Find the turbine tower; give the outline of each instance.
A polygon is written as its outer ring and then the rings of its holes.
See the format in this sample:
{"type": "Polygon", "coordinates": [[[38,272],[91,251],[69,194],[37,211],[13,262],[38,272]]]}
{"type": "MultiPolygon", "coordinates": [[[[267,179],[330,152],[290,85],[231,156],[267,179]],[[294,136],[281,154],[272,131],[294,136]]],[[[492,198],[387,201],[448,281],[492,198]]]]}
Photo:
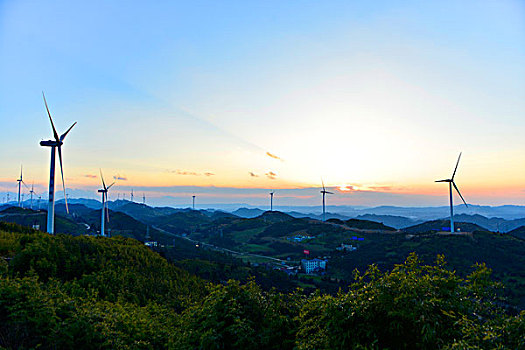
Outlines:
{"type": "Polygon", "coordinates": [[[132,203],[134,199],[134,197],[133,188],[132,190],[131,188],[131,194],[130,197],[132,203]]]}
{"type": "Polygon", "coordinates": [[[65,200],[66,212],[69,213],[64,179],[62,156],[61,148],[65,138],[70,131],[76,124],[76,122],[63,134],[59,137],[54,125],[45,97],[43,92],[43,97],[53,132],[54,140],[42,141],[41,140],[40,145],[46,147],[51,147],[50,179],[49,182],[49,197],[47,219],[47,233],[54,234],[54,220],[55,188],[54,184],[55,180],[55,160],[56,150],[58,147],[58,150],[64,195],[65,200]]]}
{"type": "Polygon", "coordinates": [[[143,195],[143,203],[145,206],[146,198],[144,192],[143,195]]]}
{"type": "Polygon", "coordinates": [[[29,191],[31,196],[30,199],[31,197],[30,202],[30,208],[33,209],[33,201],[34,187],[34,183],[32,183],[31,190],[29,191]]]}
{"type": "Polygon", "coordinates": [[[98,190],[99,193],[101,193],[102,199],[101,221],[101,228],[100,232],[101,236],[105,237],[105,221],[106,219],[109,223],[109,211],[107,203],[108,195],[108,190],[116,183],[114,182],[110,185],[106,187],[101,170],[100,171],[101,180],[102,182],[103,188],[98,190]]]}
{"type": "Polygon", "coordinates": [[[268,193],[270,194],[270,205],[271,203],[270,211],[273,211],[273,197],[275,192],[273,189],[272,192],[268,193]]]}
{"type": "Polygon", "coordinates": [[[325,216],[325,195],[328,194],[333,194],[332,192],[326,191],[324,184],[324,183],[323,179],[322,182],[323,190],[319,192],[322,193],[322,199],[323,217],[323,221],[326,221],[325,216]]]}
{"type": "Polygon", "coordinates": [[[22,166],[21,165],[21,170],[20,177],[21,178],[17,179],[18,185],[18,207],[21,207],[21,186],[23,182],[22,166]]]}
{"type": "Polygon", "coordinates": [[[459,163],[461,156],[462,153],[460,152],[456,165],[451,178],[450,179],[438,180],[434,181],[437,182],[448,182],[449,184],[449,190],[450,212],[450,232],[453,233],[455,232],[454,228],[453,199],[453,193],[452,188],[453,186],[463,201],[466,207],[468,207],[467,203],[466,202],[460,192],[454,181],[454,179],[459,163]]]}
{"type": "Polygon", "coordinates": [[[193,210],[195,210],[195,197],[197,196],[193,195],[192,198],[193,206],[193,210]]]}

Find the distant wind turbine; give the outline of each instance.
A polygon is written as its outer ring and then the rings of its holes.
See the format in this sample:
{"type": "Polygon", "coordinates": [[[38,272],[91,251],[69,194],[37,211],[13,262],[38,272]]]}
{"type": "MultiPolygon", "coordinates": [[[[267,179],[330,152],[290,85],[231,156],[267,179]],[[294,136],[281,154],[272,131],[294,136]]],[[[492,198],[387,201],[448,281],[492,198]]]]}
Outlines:
{"type": "Polygon", "coordinates": [[[132,203],[134,200],[134,196],[133,189],[131,189],[131,193],[130,198],[132,203]]]}
{"type": "Polygon", "coordinates": [[[449,190],[450,212],[450,232],[455,233],[454,226],[453,202],[453,195],[452,188],[453,186],[463,201],[466,207],[468,207],[467,203],[466,202],[460,192],[454,181],[454,179],[459,163],[461,156],[462,153],[460,152],[454,171],[451,178],[450,179],[438,180],[434,181],[437,182],[448,182],[449,184],[449,190]]]}
{"type": "Polygon", "coordinates": [[[64,180],[63,165],[61,148],[65,138],[70,131],[76,124],[76,122],[72,124],[70,128],[63,134],[59,137],[54,125],[47,103],[44,93],[43,92],[43,97],[53,132],[54,140],[42,141],[41,140],[40,145],[46,147],[51,147],[51,160],[50,169],[49,192],[49,198],[47,220],[47,233],[54,234],[54,210],[55,198],[54,194],[55,188],[54,184],[55,180],[55,161],[56,149],[58,149],[63,188],[65,200],[66,212],[69,213],[66,193],[66,189],[64,180]]]}
{"type": "Polygon", "coordinates": [[[197,196],[194,195],[192,196],[193,210],[195,210],[195,197],[197,196]]]}
{"type": "Polygon", "coordinates": [[[270,211],[273,211],[273,197],[275,192],[273,189],[272,192],[268,193],[270,194],[270,202],[271,206],[270,211]]]}
{"type": "Polygon", "coordinates": [[[146,198],[144,192],[143,195],[143,203],[145,206],[146,198]]]}
{"type": "Polygon", "coordinates": [[[325,216],[325,195],[328,194],[333,194],[332,192],[326,191],[324,184],[324,183],[323,179],[322,182],[323,190],[319,192],[322,193],[322,199],[323,217],[323,221],[326,221],[325,216]]]}
{"type": "Polygon", "coordinates": [[[34,187],[34,183],[32,183],[31,190],[29,191],[31,196],[30,199],[31,197],[30,202],[30,208],[33,209],[33,201],[34,187]]]}
{"type": "Polygon", "coordinates": [[[21,207],[21,186],[23,182],[23,174],[22,167],[21,165],[21,170],[20,177],[21,178],[17,179],[18,185],[18,207],[21,207]]]}
{"type": "Polygon", "coordinates": [[[106,219],[109,223],[109,211],[107,203],[108,195],[108,190],[116,183],[114,182],[110,185],[106,187],[101,170],[100,171],[101,180],[102,182],[103,188],[98,190],[99,193],[101,193],[102,197],[101,223],[101,228],[100,232],[103,237],[105,237],[105,223],[106,219]]]}

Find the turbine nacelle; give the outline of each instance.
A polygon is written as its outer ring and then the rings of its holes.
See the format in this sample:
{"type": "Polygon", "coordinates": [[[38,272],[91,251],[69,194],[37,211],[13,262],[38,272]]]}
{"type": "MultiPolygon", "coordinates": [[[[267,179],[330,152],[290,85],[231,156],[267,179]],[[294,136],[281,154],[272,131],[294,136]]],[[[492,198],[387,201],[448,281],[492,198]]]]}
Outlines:
{"type": "Polygon", "coordinates": [[[48,147],[59,147],[63,145],[63,142],[59,141],[59,142],[52,140],[48,140],[46,141],[41,141],[40,144],[41,146],[48,147]]]}

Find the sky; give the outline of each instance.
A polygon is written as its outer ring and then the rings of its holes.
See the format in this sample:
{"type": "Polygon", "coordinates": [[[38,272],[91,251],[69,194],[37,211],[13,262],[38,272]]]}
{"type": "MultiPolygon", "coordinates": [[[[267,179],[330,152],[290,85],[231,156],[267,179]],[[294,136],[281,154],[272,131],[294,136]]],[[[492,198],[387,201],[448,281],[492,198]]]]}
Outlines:
{"type": "Polygon", "coordinates": [[[1,201],[15,194],[21,164],[24,168],[24,181],[44,198],[49,177],[49,148],[40,147],[38,142],[53,136],[42,97],[44,91],[59,134],[76,122],[63,147],[65,177],[69,195],[98,198],[100,168],[107,182],[117,181],[110,196],[128,196],[132,188],[151,204],[188,205],[194,193],[200,203],[230,203],[267,204],[270,190],[276,189],[275,203],[286,205],[319,205],[321,181],[334,192],[328,203],[342,205],[447,205],[447,185],[434,180],[451,177],[459,152],[463,152],[455,180],[466,200],[476,205],[525,204],[525,2],[521,1],[190,1],[48,1],[0,0],[0,177],[1,201]]]}

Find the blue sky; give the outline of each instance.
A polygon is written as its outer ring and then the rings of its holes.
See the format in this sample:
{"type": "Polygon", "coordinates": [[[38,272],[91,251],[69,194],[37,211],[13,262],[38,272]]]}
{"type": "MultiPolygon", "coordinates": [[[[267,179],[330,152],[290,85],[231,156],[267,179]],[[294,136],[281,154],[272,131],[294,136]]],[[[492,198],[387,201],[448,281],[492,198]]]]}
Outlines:
{"type": "MultiPolygon", "coordinates": [[[[446,190],[432,181],[449,175],[459,151],[465,152],[457,178],[465,198],[484,204],[521,203],[525,200],[523,181],[525,141],[525,4],[521,1],[351,2],[347,1],[181,2],[114,2],[22,1],[0,1],[0,120],[3,130],[0,178],[7,192],[23,162],[27,177],[43,190],[47,182],[49,151],[38,146],[40,140],[51,136],[40,93],[44,89],[59,132],[78,120],[64,147],[66,181],[72,190],[93,192],[100,180],[93,178],[101,167],[108,176],[121,175],[120,188],[139,187],[149,189],[152,196],[162,196],[162,189],[189,186],[228,188],[230,196],[209,199],[227,202],[244,192],[236,189],[305,189],[317,187],[322,177],[331,188],[347,186],[370,194],[379,204],[390,204],[396,195],[404,205],[447,204],[446,190]],[[281,159],[267,156],[268,151],[281,159]]],[[[343,193],[334,200],[341,204],[354,202],[350,195],[343,193]]],[[[317,199],[296,197],[299,204],[312,203],[317,199]]]]}

